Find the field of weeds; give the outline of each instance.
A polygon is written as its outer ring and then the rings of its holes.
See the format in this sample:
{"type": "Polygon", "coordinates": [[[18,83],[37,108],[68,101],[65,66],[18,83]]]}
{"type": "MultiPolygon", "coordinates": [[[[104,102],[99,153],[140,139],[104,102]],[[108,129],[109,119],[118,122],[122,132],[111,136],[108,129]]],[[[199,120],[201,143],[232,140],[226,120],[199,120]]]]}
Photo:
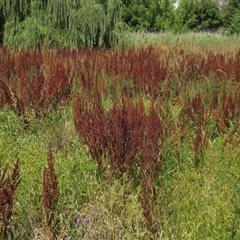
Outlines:
{"type": "Polygon", "coordinates": [[[177,40],[167,41],[166,35],[150,36],[144,45],[136,35],[134,45],[129,40],[127,44],[115,49],[42,49],[21,51],[0,47],[0,215],[1,239],[130,239],[240,239],[240,121],[240,44],[237,40],[208,34],[204,41],[199,42],[200,35],[191,35],[191,41],[185,36],[178,36],[177,40]]]}

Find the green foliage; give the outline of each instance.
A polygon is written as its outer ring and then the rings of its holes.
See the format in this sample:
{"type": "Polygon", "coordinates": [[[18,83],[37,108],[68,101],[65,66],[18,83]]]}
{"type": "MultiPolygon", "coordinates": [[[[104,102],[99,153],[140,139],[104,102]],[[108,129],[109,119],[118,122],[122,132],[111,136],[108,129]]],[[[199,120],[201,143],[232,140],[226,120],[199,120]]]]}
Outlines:
{"type": "Polygon", "coordinates": [[[216,30],[223,25],[222,24],[221,13],[217,4],[211,0],[181,0],[178,8],[175,10],[173,5],[174,1],[170,0],[166,0],[158,1],[154,0],[146,1],[140,1],[132,0],[130,1],[123,1],[124,5],[123,10],[123,20],[134,30],[161,31],[167,31],[182,32],[190,30],[199,31],[203,31],[216,30]]]}
{"type": "Polygon", "coordinates": [[[4,30],[5,20],[3,13],[3,10],[1,6],[0,7],[0,46],[3,42],[3,34],[4,30]]]}
{"type": "Polygon", "coordinates": [[[229,34],[239,34],[240,30],[239,31],[240,21],[239,13],[240,11],[240,2],[237,0],[229,0],[228,4],[227,4],[223,10],[223,16],[224,26],[229,34]]]}
{"type": "Polygon", "coordinates": [[[178,26],[180,25],[179,29],[183,31],[189,30],[202,31],[217,30],[221,25],[221,16],[220,11],[217,5],[211,0],[182,0],[180,3],[179,7],[176,11],[176,23],[178,26]]]}
{"type": "Polygon", "coordinates": [[[155,33],[143,32],[125,32],[124,37],[124,41],[127,46],[133,46],[138,48],[145,45],[158,44],[163,44],[163,45],[167,44],[173,46],[186,46],[186,44],[190,46],[194,44],[194,48],[203,47],[207,49],[213,49],[217,51],[221,51],[226,52],[226,46],[229,46],[228,51],[234,53],[238,51],[240,39],[239,39],[238,35],[233,35],[229,36],[225,34],[217,33],[204,32],[198,33],[191,32],[182,34],[183,33],[175,33],[171,32],[161,33],[155,33]]]}
{"type": "Polygon", "coordinates": [[[230,24],[231,24],[232,19],[236,13],[237,14],[240,10],[240,2],[237,0],[229,0],[227,4],[224,8],[223,10],[224,20],[224,25],[227,26],[230,24]]]}
{"type": "Polygon", "coordinates": [[[230,34],[240,34],[240,12],[238,13],[236,13],[233,17],[231,23],[231,24],[228,28],[230,34]]]}
{"type": "Polygon", "coordinates": [[[165,0],[161,2],[159,11],[157,17],[156,15],[155,23],[154,28],[155,26],[155,30],[160,31],[165,31],[170,30],[173,28],[174,20],[174,7],[171,0],[165,0]]]}
{"type": "Polygon", "coordinates": [[[69,0],[46,0],[42,1],[38,0],[0,0],[0,43],[11,47],[23,49],[28,47],[33,48],[39,45],[50,46],[75,48],[80,47],[112,47],[121,44],[124,36],[124,30],[161,32],[172,31],[176,33],[190,31],[216,31],[220,29],[226,29],[227,33],[232,34],[239,33],[239,15],[240,4],[238,0],[230,0],[222,12],[213,0],[181,0],[178,8],[174,10],[174,0],[88,0],[77,0],[73,1],[69,0]]]}
{"type": "Polygon", "coordinates": [[[232,225],[229,229],[229,230],[231,234],[231,239],[237,239],[237,238],[239,235],[240,215],[240,181],[239,177],[236,177],[236,181],[234,185],[232,193],[232,197],[231,201],[233,214],[232,221],[232,225]]]}
{"type": "Polygon", "coordinates": [[[178,25],[178,31],[185,31],[189,29],[192,29],[194,25],[195,27],[197,21],[195,13],[196,9],[196,5],[195,1],[191,0],[181,0],[179,6],[176,11],[176,25],[178,25]]]}
{"type": "Polygon", "coordinates": [[[42,26],[38,19],[30,17],[27,17],[24,21],[19,23],[16,25],[14,21],[15,20],[7,21],[5,25],[5,26],[3,42],[8,46],[17,47],[20,49],[24,49],[26,47],[34,48],[38,44],[42,42],[45,35],[47,31],[46,27],[42,26]]]}
{"type": "Polygon", "coordinates": [[[160,1],[156,0],[140,0],[142,1],[134,0],[129,1],[123,1],[123,21],[129,25],[133,30],[141,30],[154,31],[167,30],[171,28],[171,24],[173,19],[173,11],[174,7],[173,5],[173,1],[169,0],[164,0],[160,1]]]}
{"type": "Polygon", "coordinates": [[[131,1],[126,3],[125,2],[123,9],[123,20],[134,30],[138,30],[143,29],[148,30],[151,28],[150,23],[151,14],[147,6],[143,3],[141,2],[131,1]]]}
{"type": "Polygon", "coordinates": [[[196,30],[205,30],[203,31],[210,30],[217,30],[221,25],[221,16],[220,11],[217,5],[211,0],[203,0],[198,3],[197,13],[196,11],[197,19],[197,23],[196,30]]]}
{"type": "Polygon", "coordinates": [[[48,46],[63,46],[75,48],[78,47],[96,47],[94,46],[109,47],[115,45],[118,41],[122,27],[121,20],[121,0],[114,1],[112,0],[103,1],[97,0],[85,1],[81,0],[71,1],[62,0],[56,1],[52,0],[48,1],[30,0],[22,0],[18,1],[12,0],[8,1],[0,0],[0,15],[3,15],[4,23],[0,22],[0,33],[4,28],[3,37],[3,43],[8,46],[20,48],[33,47],[39,44],[42,44],[48,46]]]}

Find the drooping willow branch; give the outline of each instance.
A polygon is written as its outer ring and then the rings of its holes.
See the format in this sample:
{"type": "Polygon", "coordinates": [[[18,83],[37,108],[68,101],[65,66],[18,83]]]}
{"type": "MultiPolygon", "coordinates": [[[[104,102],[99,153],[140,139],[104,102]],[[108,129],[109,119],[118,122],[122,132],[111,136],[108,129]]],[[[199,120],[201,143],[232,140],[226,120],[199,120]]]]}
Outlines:
{"type": "Polygon", "coordinates": [[[109,47],[115,44],[118,40],[119,34],[116,32],[120,30],[121,14],[121,0],[108,0],[104,1],[98,0],[91,0],[87,1],[83,0],[57,0],[46,0],[42,1],[36,0],[21,0],[17,1],[13,0],[0,0],[0,11],[1,11],[5,21],[3,36],[3,43],[8,46],[22,48],[31,47],[35,47],[40,43],[49,46],[65,46],[73,48],[78,47],[109,47]]]}

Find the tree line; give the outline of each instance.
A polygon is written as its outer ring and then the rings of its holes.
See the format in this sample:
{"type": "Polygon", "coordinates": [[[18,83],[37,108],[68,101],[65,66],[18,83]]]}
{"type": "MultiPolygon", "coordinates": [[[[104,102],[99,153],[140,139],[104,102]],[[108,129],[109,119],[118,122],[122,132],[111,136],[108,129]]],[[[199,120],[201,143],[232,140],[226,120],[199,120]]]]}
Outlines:
{"type": "Polygon", "coordinates": [[[240,0],[229,0],[223,9],[220,9],[217,3],[213,0],[180,0],[178,7],[174,4],[177,0],[17,0],[0,0],[0,44],[12,47],[24,48],[27,47],[35,47],[40,44],[47,46],[66,47],[76,48],[77,47],[110,47],[117,44],[120,38],[121,32],[126,30],[135,31],[139,31],[164,32],[168,31],[179,33],[189,31],[219,31],[228,34],[240,34],[240,0]]]}
{"type": "Polygon", "coordinates": [[[222,10],[216,0],[180,0],[178,6],[175,5],[176,0],[123,0],[123,20],[131,29],[138,30],[144,30],[157,32],[162,31],[184,32],[189,31],[223,31],[229,34],[240,33],[240,0],[228,0],[222,10]]]}

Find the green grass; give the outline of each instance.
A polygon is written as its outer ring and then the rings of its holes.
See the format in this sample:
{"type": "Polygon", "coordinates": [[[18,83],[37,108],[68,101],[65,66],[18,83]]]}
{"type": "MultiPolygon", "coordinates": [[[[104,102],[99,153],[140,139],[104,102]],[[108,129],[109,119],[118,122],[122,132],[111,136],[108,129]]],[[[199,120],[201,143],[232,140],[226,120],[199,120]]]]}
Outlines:
{"type": "Polygon", "coordinates": [[[2,110],[0,114],[1,119],[0,138],[0,163],[2,167],[9,163],[10,170],[18,157],[20,160],[20,171],[21,181],[15,194],[14,213],[11,226],[11,230],[15,239],[33,239],[34,232],[41,232],[44,223],[42,207],[42,184],[43,170],[46,164],[48,144],[52,146],[55,162],[55,169],[58,181],[59,193],[58,205],[55,213],[57,217],[58,235],[57,239],[137,239],[145,233],[145,224],[138,201],[138,195],[132,184],[126,180],[124,184],[119,180],[115,180],[110,178],[106,172],[106,176],[99,175],[97,168],[88,151],[87,147],[81,145],[77,134],[74,128],[71,116],[71,108],[68,106],[61,109],[61,113],[54,113],[44,119],[32,120],[26,127],[17,115],[8,109],[2,110]],[[78,217],[83,218],[83,222],[77,223],[78,217]],[[84,218],[89,218],[89,222],[84,222],[84,218]]]}
{"type": "Polygon", "coordinates": [[[175,34],[170,32],[166,33],[154,33],[144,32],[138,31],[140,32],[127,32],[123,33],[122,38],[124,42],[127,46],[133,46],[137,47],[149,45],[154,44],[152,45],[156,45],[162,44],[168,46],[180,46],[184,48],[188,48],[192,50],[195,49],[199,50],[199,47],[214,51],[223,52],[232,52],[238,50],[240,45],[240,40],[238,35],[227,36],[220,33],[208,33],[210,32],[194,33],[192,32],[180,34],[175,34]]]}

